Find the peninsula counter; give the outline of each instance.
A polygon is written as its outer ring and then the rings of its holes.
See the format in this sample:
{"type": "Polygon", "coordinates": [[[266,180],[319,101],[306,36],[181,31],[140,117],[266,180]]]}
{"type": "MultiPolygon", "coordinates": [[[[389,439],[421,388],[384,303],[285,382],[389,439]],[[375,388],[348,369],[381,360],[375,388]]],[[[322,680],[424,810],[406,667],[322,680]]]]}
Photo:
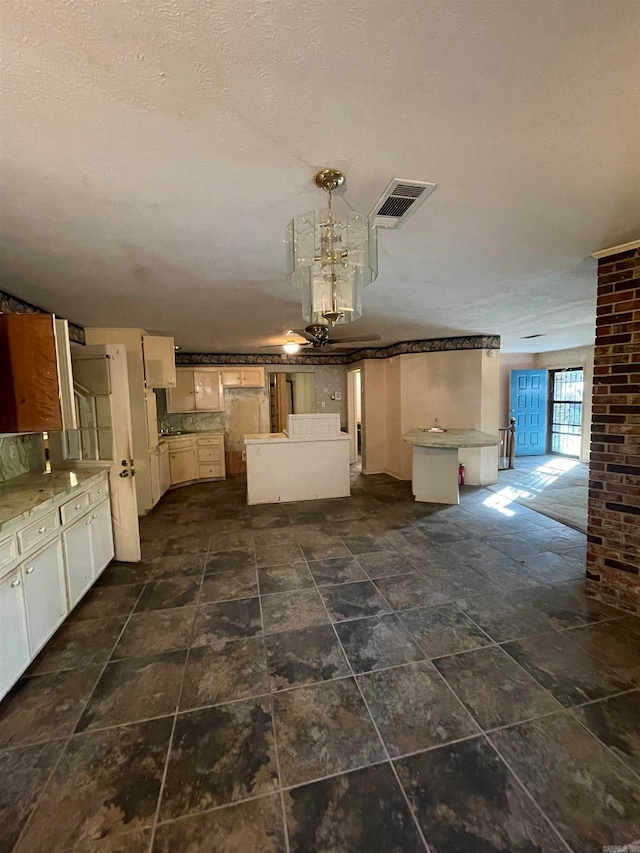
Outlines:
{"type": "Polygon", "coordinates": [[[459,504],[458,472],[460,448],[478,448],[499,446],[500,438],[478,430],[460,429],[449,429],[439,432],[434,432],[427,429],[418,429],[408,433],[402,438],[413,446],[412,490],[416,501],[449,504],[459,504]]]}

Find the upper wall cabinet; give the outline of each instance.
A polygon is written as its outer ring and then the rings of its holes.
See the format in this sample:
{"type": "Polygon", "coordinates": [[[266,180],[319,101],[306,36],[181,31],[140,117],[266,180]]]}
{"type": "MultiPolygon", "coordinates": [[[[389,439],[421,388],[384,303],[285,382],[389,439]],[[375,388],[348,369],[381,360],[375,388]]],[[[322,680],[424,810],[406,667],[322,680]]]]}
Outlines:
{"type": "Polygon", "coordinates": [[[0,314],[0,433],[21,432],[38,432],[62,430],[63,426],[60,390],[58,376],[54,316],[45,314],[0,314]]]}
{"type": "Polygon", "coordinates": [[[224,407],[220,376],[220,371],[215,369],[197,369],[181,368],[176,371],[176,387],[167,390],[167,411],[171,413],[182,412],[209,411],[222,411],[224,407]]]}
{"type": "Polygon", "coordinates": [[[224,370],[222,372],[222,383],[224,388],[249,388],[264,387],[265,383],[265,372],[263,367],[251,367],[253,368],[224,370]]]}
{"type": "Polygon", "coordinates": [[[173,337],[167,337],[143,335],[142,339],[145,379],[146,388],[174,388],[176,384],[175,349],[173,337]]]}

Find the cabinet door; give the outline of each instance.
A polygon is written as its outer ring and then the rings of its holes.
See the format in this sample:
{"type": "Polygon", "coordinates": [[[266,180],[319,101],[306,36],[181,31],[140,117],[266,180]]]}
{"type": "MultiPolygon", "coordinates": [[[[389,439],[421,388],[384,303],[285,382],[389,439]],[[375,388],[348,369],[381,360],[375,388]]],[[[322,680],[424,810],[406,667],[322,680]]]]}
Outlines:
{"type": "Polygon", "coordinates": [[[92,557],[91,524],[91,513],[80,519],[62,534],[62,538],[64,546],[67,584],[70,607],[74,607],[93,583],[95,576],[92,557]]]}
{"type": "Polygon", "coordinates": [[[142,336],[145,377],[146,388],[173,388],[176,384],[174,337],[148,336],[142,336]]]}
{"type": "MultiPolygon", "coordinates": [[[[24,589],[30,650],[32,658],[39,651],[58,626],[68,611],[66,601],[61,541],[58,539],[23,565],[24,589]]],[[[84,559],[90,561],[90,551],[85,547],[84,559]]]]}
{"type": "Polygon", "coordinates": [[[222,383],[223,387],[242,387],[242,378],[240,370],[224,370],[222,373],[222,383]]]}
{"type": "Polygon", "coordinates": [[[110,562],[114,555],[114,546],[111,513],[109,500],[106,500],[92,508],[90,525],[94,575],[97,578],[110,562]]]}
{"type": "Polygon", "coordinates": [[[193,446],[187,448],[177,449],[169,452],[171,483],[172,485],[197,479],[195,450],[193,446]]]}
{"type": "Polygon", "coordinates": [[[4,695],[26,668],[31,658],[29,647],[22,580],[20,570],[16,569],[0,581],[0,699],[4,695]]]}
{"type": "Polygon", "coordinates": [[[264,368],[259,367],[255,368],[244,369],[240,371],[241,375],[241,383],[242,387],[263,387],[265,383],[265,377],[264,368]]]}
{"type": "Polygon", "coordinates": [[[168,412],[188,412],[195,411],[194,370],[176,370],[176,387],[167,389],[167,408],[168,412]]]}
{"type": "Polygon", "coordinates": [[[168,451],[160,451],[159,458],[159,470],[160,492],[162,496],[169,488],[171,484],[171,478],[169,462],[169,455],[168,451]]]}
{"type": "Polygon", "coordinates": [[[195,370],[194,375],[196,409],[200,411],[221,411],[223,408],[223,395],[220,380],[220,371],[199,371],[195,370]]]}
{"type": "Polygon", "coordinates": [[[159,452],[157,448],[149,454],[150,481],[151,483],[151,496],[152,506],[155,506],[161,497],[160,485],[159,452]]]}

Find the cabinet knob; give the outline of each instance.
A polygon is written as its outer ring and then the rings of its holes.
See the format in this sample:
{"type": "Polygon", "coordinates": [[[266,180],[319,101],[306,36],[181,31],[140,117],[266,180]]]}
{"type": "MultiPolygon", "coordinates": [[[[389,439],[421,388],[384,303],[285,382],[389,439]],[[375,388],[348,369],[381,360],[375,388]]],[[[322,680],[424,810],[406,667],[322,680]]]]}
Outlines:
{"type": "Polygon", "coordinates": [[[93,514],[92,517],[92,519],[96,520],[98,517],[98,515],[97,514],[93,514]]]}
{"type": "Polygon", "coordinates": [[[90,525],[91,523],[91,519],[89,518],[88,517],[85,523],[86,525],[90,525]]]}
{"type": "Polygon", "coordinates": [[[81,503],[76,503],[74,507],[77,510],[81,508],[81,503]]]}
{"type": "Polygon", "coordinates": [[[26,569],[26,574],[29,575],[33,573],[35,567],[31,566],[26,569]]]}
{"type": "Polygon", "coordinates": [[[20,585],[20,581],[19,579],[15,579],[10,583],[11,588],[15,588],[19,586],[20,585]]]}
{"type": "Polygon", "coordinates": [[[98,490],[98,494],[101,494],[105,491],[103,490],[105,489],[101,488],[99,489],[98,490]]]}
{"type": "Polygon", "coordinates": [[[42,526],[38,528],[38,533],[41,534],[45,533],[47,529],[46,526],[42,526]]]}

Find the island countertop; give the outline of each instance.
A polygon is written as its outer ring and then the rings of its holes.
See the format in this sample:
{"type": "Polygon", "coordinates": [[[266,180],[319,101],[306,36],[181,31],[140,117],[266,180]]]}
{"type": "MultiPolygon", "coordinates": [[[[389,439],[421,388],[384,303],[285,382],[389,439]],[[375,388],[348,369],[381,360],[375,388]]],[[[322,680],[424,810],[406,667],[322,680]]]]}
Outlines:
{"type": "Polygon", "coordinates": [[[245,445],[254,444],[292,443],[307,442],[342,441],[349,440],[349,436],[346,432],[336,436],[315,436],[291,437],[281,431],[280,433],[246,434],[244,438],[245,445]]]}
{"type": "Polygon", "coordinates": [[[500,445],[500,438],[491,434],[477,430],[465,429],[447,429],[441,432],[432,432],[427,429],[416,429],[403,436],[403,440],[415,446],[427,447],[444,449],[473,448],[496,446],[500,445]]]}
{"type": "Polygon", "coordinates": [[[48,473],[28,473],[12,479],[0,486],[0,532],[22,520],[45,510],[61,498],[70,495],[93,478],[98,478],[107,474],[107,469],[99,467],[85,467],[72,470],[56,471],[48,473]]]}

